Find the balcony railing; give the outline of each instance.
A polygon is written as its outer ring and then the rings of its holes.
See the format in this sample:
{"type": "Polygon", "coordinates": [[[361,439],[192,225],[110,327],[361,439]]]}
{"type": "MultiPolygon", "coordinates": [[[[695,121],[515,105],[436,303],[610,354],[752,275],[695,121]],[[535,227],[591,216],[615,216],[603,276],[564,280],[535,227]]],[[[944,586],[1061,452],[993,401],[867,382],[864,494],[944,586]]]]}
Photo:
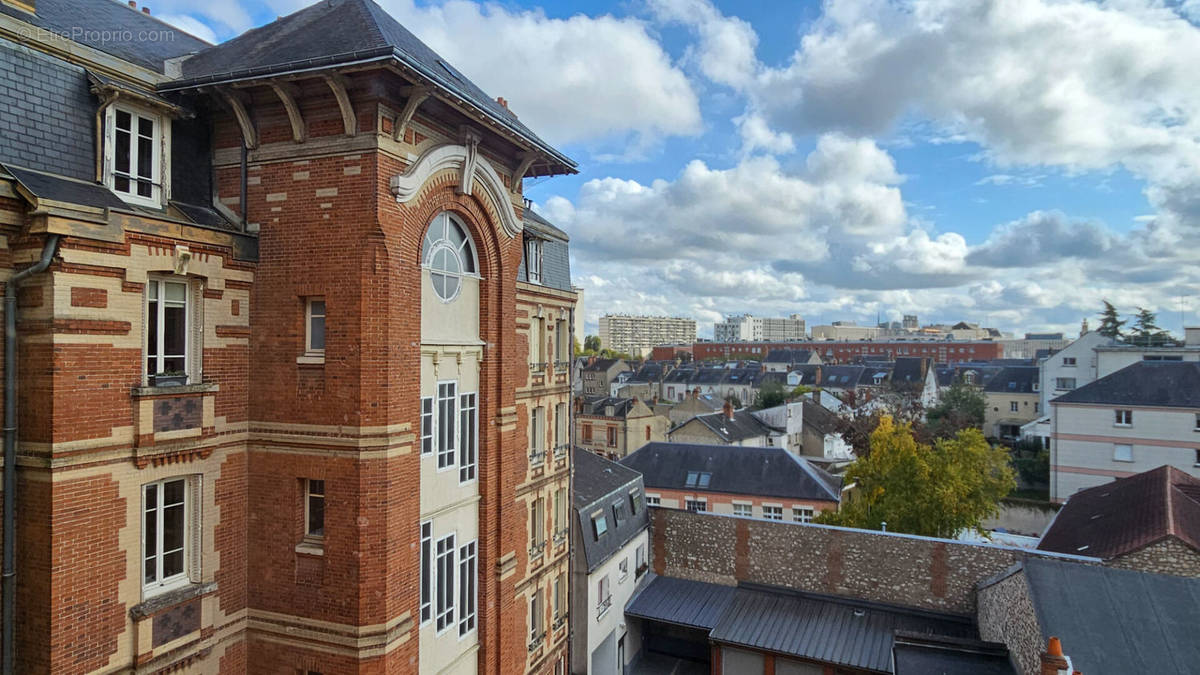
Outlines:
{"type": "Polygon", "coordinates": [[[564,459],[567,455],[569,444],[562,444],[555,446],[553,453],[554,459],[557,460],[564,459]]]}
{"type": "Polygon", "coordinates": [[[543,373],[546,369],[548,363],[542,362],[538,363],[534,362],[530,362],[530,371],[533,373],[543,373]]]}
{"type": "Polygon", "coordinates": [[[554,619],[553,626],[552,625],[553,630],[557,630],[565,624],[567,623],[567,616],[564,612],[564,614],[556,616],[554,619]]]}
{"type": "Polygon", "coordinates": [[[541,647],[545,638],[545,631],[538,634],[533,636],[532,636],[528,646],[528,651],[532,653],[541,647]]]}
{"type": "Polygon", "coordinates": [[[530,559],[542,556],[546,546],[546,542],[544,541],[531,543],[529,550],[530,559]]]}
{"type": "Polygon", "coordinates": [[[597,619],[603,616],[609,609],[611,607],[612,601],[611,595],[600,601],[597,607],[597,619]]]}
{"type": "Polygon", "coordinates": [[[531,467],[537,467],[545,463],[546,454],[547,454],[545,450],[535,450],[530,450],[529,457],[529,463],[531,467]]]}
{"type": "Polygon", "coordinates": [[[565,371],[570,369],[571,364],[569,360],[567,361],[559,360],[554,362],[554,367],[556,371],[565,371]]]}
{"type": "Polygon", "coordinates": [[[556,546],[560,545],[565,542],[569,533],[569,529],[564,528],[554,532],[552,537],[554,545],[556,546]]]}

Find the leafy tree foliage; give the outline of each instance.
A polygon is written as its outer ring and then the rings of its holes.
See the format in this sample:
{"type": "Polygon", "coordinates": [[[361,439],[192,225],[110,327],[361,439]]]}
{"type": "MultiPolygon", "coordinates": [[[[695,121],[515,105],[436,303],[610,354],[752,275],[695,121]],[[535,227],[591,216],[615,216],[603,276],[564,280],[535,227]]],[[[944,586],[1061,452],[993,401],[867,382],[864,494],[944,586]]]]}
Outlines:
{"type": "Polygon", "coordinates": [[[1118,339],[1122,338],[1122,329],[1126,321],[1119,318],[1116,308],[1109,301],[1103,300],[1104,308],[1101,314],[1101,323],[1097,330],[1098,333],[1109,338],[1118,339]]]}
{"type": "Polygon", "coordinates": [[[849,415],[839,415],[834,429],[852,448],[857,457],[867,457],[871,452],[871,437],[883,417],[887,416],[896,421],[910,425],[920,441],[927,443],[929,434],[923,421],[924,409],[919,397],[915,392],[905,389],[897,389],[886,386],[878,392],[871,405],[865,405],[868,401],[860,401],[853,391],[847,392],[845,403],[855,412],[849,415]]]}
{"type": "Polygon", "coordinates": [[[773,381],[765,383],[756,394],[753,404],[753,408],[757,410],[778,406],[787,402],[789,395],[782,384],[776,381],[773,381]]]}
{"type": "Polygon", "coordinates": [[[926,410],[926,423],[930,436],[934,438],[949,438],[966,429],[981,429],[984,423],[986,404],[986,400],[980,388],[957,379],[942,394],[938,403],[926,410]]]}
{"type": "Polygon", "coordinates": [[[1178,342],[1166,331],[1161,329],[1157,324],[1157,314],[1145,308],[1139,307],[1134,320],[1134,333],[1129,336],[1129,342],[1141,346],[1171,346],[1178,342]]]}
{"type": "Polygon", "coordinates": [[[601,344],[599,336],[595,335],[589,335],[585,337],[583,348],[585,352],[598,353],[601,349],[601,344]]]}
{"type": "Polygon", "coordinates": [[[964,429],[951,438],[936,439],[932,445],[919,442],[909,424],[897,423],[884,414],[870,437],[871,454],[858,458],[846,471],[846,482],[855,484],[854,495],[843,502],[839,511],[823,513],[817,520],[822,523],[878,530],[886,523],[887,530],[929,536],[950,537],[967,528],[979,530],[983,519],[995,513],[1000,500],[1016,486],[1006,450],[989,445],[979,429],[964,429]]]}

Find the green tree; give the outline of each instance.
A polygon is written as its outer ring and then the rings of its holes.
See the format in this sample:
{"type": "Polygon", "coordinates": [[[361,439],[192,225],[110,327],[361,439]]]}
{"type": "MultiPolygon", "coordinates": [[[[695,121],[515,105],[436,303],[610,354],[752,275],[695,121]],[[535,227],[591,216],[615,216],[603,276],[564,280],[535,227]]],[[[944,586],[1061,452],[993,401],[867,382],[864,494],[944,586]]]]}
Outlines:
{"type": "Polygon", "coordinates": [[[742,407],[742,403],[740,399],[736,394],[731,392],[725,397],[725,401],[731,404],[734,409],[739,409],[742,407]]]}
{"type": "Polygon", "coordinates": [[[1097,330],[1100,335],[1114,339],[1120,339],[1122,336],[1122,329],[1126,321],[1119,318],[1117,311],[1113,305],[1106,300],[1103,300],[1104,308],[1101,314],[1101,323],[1097,330]]]}
{"type": "Polygon", "coordinates": [[[979,430],[966,428],[951,438],[938,439],[931,445],[918,442],[909,424],[896,424],[890,416],[883,415],[872,435],[870,456],[857,459],[846,471],[846,483],[854,485],[853,496],[843,501],[839,511],[825,511],[817,520],[822,523],[877,530],[886,523],[887,530],[929,536],[950,537],[967,528],[979,530],[983,519],[995,513],[999,502],[1016,486],[1006,450],[989,445],[979,430]]]}
{"type": "Polygon", "coordinates": [[[788,398],[788,394],[782,384],[776,381],[771,381],[764,384],[755,395],[753,404],[753,408],[757,410],[778,406],[787,402],[788,398]]]}
{"type": "Polygon", "coordinates": [[[593,335],[589,335],[585,337],[583,346],[584,348],[584,352],[588,352],[595,353],[601,351],[601,345],[599,336],[593,335]]]}
{"type": "Polygon", "coordinates": [[[985,416],[986,400],[980,388],[957,379],[941,395],[937,404],[929,408],[926,413],[926,422],[931,438],[947,438],[955,436],[958,432],[967,429],[982,429],[985,416]]]}
{"type": "Polygon", "coordinates": [[[579,341],[576,337],[572,339],[573,347],[573,355],[578,356],[582,354],[582,349],[579,341]]]}
{"type": "Polygon", "coordinates": [[[1176,340],[1166,331],[1161,329],[1157,324],[1157,314],[1145,308],[1139,307],[1134,319],[1134,328],[1135,334],[1130,337],[1130,342],[1140,346],[1168,346],[1176,344],[1176,340]]]}

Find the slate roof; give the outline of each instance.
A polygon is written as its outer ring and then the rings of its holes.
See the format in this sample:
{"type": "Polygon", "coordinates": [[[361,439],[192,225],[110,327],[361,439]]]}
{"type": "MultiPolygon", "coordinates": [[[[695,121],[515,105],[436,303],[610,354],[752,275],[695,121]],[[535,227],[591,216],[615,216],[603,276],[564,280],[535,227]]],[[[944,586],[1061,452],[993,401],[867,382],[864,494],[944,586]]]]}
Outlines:
{"type": "Polygon", "coordinates": [[[1000,370],[988,380],[984,387],[984,391],[990,393],[1037,393],[1037,386],[1040,369],[1035,366],[1007,366],[1000,370]]]}
{"type": "Polygon", "coordinates": [[[432,82],[450,99],[460,98],[495,122],[520,136],[562,164],[562,171],[574,174],[576,164],[550,146],[519,121],[516,116],[488,95],[400,24],[372,0],[323,0],[198,54],[183,63],[183,79],[159,88],[163,90],[181,90],[216,82],[277,74],[305,68],[328,66],[372,59],[394,58],[432,82]]]}
{"type": "Polygon", "coordinates": [[[807,364],[812,355],[812,351],[807,349],[771,349],[764,360],[764,363],[783,363],[791,365],[794,364],[807,364]]]}
{"type": "Polygon", "coordinates": [[[625,609],[626,615],[652,621],[708,630],[713,642],[756,649],[853,668],[890,672],[893,636],[898,632],[965,638],[977,637],[971,620],[960,617],[869,602],[799,592],[780,588],[748,584],[736,587],[664,577],[653,577],[631,600],[625,609]]]}
{"type": "Polygon", "coordinates": [[[572,500],[585,559],[589,573],[597,568],[649,526],[648,508],[644,502],[644,489],[638,472],[582,449],[574,448],[572,456],[572,500]],[[594,536],[591,517],[594,512],[603,509],[609,529],[598,538],[594,536]],[[635,490],[643,495],[642,506],[636,515],[631,513],[630,491],[635,490]],[[613,509],[619,510],[620,518],[614,520],[613,509]]]}
{"type": "Polygon", "coordinates": [[[598,358],[590,365],[586,366],[581,370],[586,371],[607,371],[620,361],[620,359],[612,359],[598,358]]]}
{"type": "Polygon", "coordinates": [[[823,369],[830,367],[812,364],[804,364],[802,365],[797,365],[791,368],[790,372],[800,373],[800,384],[808,386],[813,386],[817,385],[823,369]]]}
{"type": "Polygon", "coordinates": [[[805,399],[802,403],[802,420],[804,425],[812,428],[822,434],[830,434],[835,433],[838,416],[823,406],[809,399],[805,399]]]}
{"type": "Polygon", "coordinates": [[[1112,404],[1121,405],[1167,407],[1200,408],[1200,362],[1140,361],[1054,399],[1055,403],[1112,404]]]}
{"type": "Polygon", "coordinates": [[[525,227],[530,231],[546,237],[556,238],[565,241],[569,241],[568,234],[551,223],[531,208],[524,208],[523,218],[525,227]]]}
{"type": "Polygon", "coordinates": [[[932,365],[932,359],[925,357],[897,357],[892,368],[891,381],[895,384],[911,384],[917,386],[924,386],[927,371],[932,365]]]}
{"type": "Polygon", "coordinates": [[[844,389],[852,389],[864,384],[873,384],[871,377],[874,371],[870,372],[867,366],[841,365],[833,365],[831,366],[823,366],[821,372],[821,381],[820,386],[844,389]]]}
{"type": "Polygon", "coordinates": [[[673,429],[669,433],[693,421],[698,422],[706,427],[727,444],[744,440],[768,435],[775,429],[763,422],[746,409],[734,410],[732,419],[726,416],[723,410],[709,414],[698,415],[682,423],[673,429]]]}
{"type": "Polygon", "coordinates": [[[1200,624],[1200,579],[1155,574],[1030,557],[1017,565],[1024,573],[1037,620],[1042,631],[1041,645],[1052,636],[1059,637],[1076,670],[1089,675],[1152,673],[1159,675],[1181,675],[1195,673],[1196,664],[1200,662],[1200,641],[1196,637],[1196,626],[1200,624]]]}
{"type": "MultiPolygon", "coordinates": [[[[527,206],[523,212],[524,236],[541,239],[541,272],[540,281],[534,283],[564,291],[572,291],[569,254],[569,238],[567,234],[544,219],[527,206]]],[[[527,281],[525,254],[528,250],[523,247],[521,261],[518,267],[518,280],[527,281]]]]}
{"type": "Polygon", "coordinates": [[[689,368],[681,367],[673,370],[667,374],[663,381],[667,383],[671,383],[675,384],[682,383],[689,383],[696,372],[696,368],[689,368]]]}
{"type": "Polygon", "coordinates": [[[0,12],[59,35],[64,35],[78,43],[157,72],[163,73],[164,61],[200,51],[211,46],[206,42],[139,10],[128,7],[126,3],[112,0],[36,0],[36,15],[32,15],[5,4],[0,4],[0,12]],[[137,39],[138,35],[169,33],[172,39],[137,39]],[[127,34],[133,36],[132,40],[113,39],[127,34]],[[87,30],[78,30],[83,25],[87,30]]]}
{"type": "Polygon", "coordinates": [[[710,474],[709,486],[702,491],[772,497],[834,501],[839,501],[841,483],[839,479],[778,447],[750,447],[658,442],[651,442],[622,459],[620,463],[641,473],[647,488],[670,489],[696,489],[686,486],[688,472],[705,472],[710,474]]]}
{"type": "Polygon", "coordinates": [[[607,407],[612,405],[613,409],[612,417],[623,418],[629,414],[634,404],[634,398],[597,396],[584,399],[581,414],[610,417],[607,413],[607,407]]]}
{"type": "Polygon", "coordinates": [[[898,675],[1016,675],[1017,671],[1013,665],[1005,644],[966,639],[916,634],[901,630],[894,638],[892,649],[892,672],[898,675]]]}
{"type": "Polygon", "coordinates": [[[668,371],[669,365],[659,362],[645,362],[629,380],[631,382],[639,382],[644,383],[661,381],[668,371]]]}
{"type": "Polygon", "coordinates": [[[1174,467],[1165,465],[1158,468],[1080,491],[1072,495],[1056,516],[1038,544],[1038,549],[1110,559],[1136,551],[1170,536],[1176,537],[1200,552],[1200,480],[1174,467]]]}

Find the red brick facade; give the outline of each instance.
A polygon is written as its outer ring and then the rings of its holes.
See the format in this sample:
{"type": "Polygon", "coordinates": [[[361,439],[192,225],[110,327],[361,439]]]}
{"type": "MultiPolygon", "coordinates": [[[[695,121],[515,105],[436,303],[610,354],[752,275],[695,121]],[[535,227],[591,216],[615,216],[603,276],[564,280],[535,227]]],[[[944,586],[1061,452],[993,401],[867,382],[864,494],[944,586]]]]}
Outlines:
{"type": "MultiPolygon", "coordinates": [[[[419,673],[419,484],[422,240],[431,218],[448,209],[466,224],[477,247],[480,277],[478,576],[478,673],[552,672],[565,655],[567,627],[558,625],[536,651],[529,646],[527,590],[566,570],[567,544],[549,546],[541,561],[530,561],[527,492],[567,485],[567,461],[556,455],[537,471],[529,465],[527,408],[516,397],[569,401],[569,370],[561,367],[533,383],[519,326],[541,304],[556,312],[573,308],[573,295],[533,292],[518,310],[517,275],[523,240],[505,231],[497,209],[511,209],[520,220],[519,190],[498,204],[477,185],[472,194],[459,194],[460,171],[432,174],[415,198],[399,204],[388,185],[430,147],[460,143],[459,126],[471,121],[440,103],[432,117],[419,110],[404,140],[391,139],[392,120],[405,103],[405,81],[393,70],[345,73],[358,129],[347,135],[331,88],[318,78],[296,82],[307,142],[295,143],[281,100],[265,85],[244,88],[261,144],[248,154],[245,232],[219,230],[114,209],[103,228],[32,210],[0,176],[0,278],[39,256],[46,231],[63,234],[50,269],[23,283],[20,309],[17,672],[70,674],[120,670],[243,673],[419,673]],[[146,284],[158,274],[186,278],[195,319],[195,378],[185,387],[147,387],[144,363],[146,284]],[[189,507],[186,587],[151,597],[141,588],[143,485],[186,476],[189,507]],[[319,547],[305,547],[305,479],[324,480],[324,535],[319,547]],[[314,297],[325,300],[327,334],[323,359],[305,358],[305,302],[314,297]],[[257,244],[257,257],[241,254],[248,241],[257,244]],[[99,231],[118,233],[118,242],[103,241],[99,231]]],[[[240,132],[230,113],[211,107],[217,198],[236,213],[240,205],[240,132]]],[[[484,138],[478,153],[510,184],[522,150],[509,139],[477,128],[484,138]]]]}

